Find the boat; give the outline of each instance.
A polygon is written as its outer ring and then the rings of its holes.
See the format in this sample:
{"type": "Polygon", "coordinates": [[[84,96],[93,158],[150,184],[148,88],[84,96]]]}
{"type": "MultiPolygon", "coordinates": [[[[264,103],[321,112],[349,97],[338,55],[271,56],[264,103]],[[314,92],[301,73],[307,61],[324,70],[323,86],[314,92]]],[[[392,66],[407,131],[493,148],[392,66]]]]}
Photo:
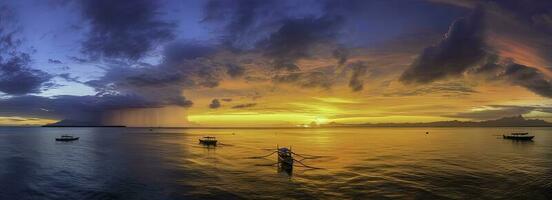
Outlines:
{"type": "Polygon", "coordinates": [[[216,146],[217,144],[217,142],[216,137],[208,136],[206,136],[201,139],[199,139],[199,143],[205,145],[209,146],[210,145],[216,146]]]}
{"type": "Polygon", "coordinates": [[[529,133],[525,132],[513,132],[515,133],[511,133],[508,135],[503,135],[503,139],[518,140],[522,140],[527,141],[531,140],[536,136],[529,135],[529,133]]]}
{"type": "Polygon", "coordinates": [[[57,141],[74,141],[79,139],[79,137],[76,137],[68,135],[62,135],[61,137],[57,138],[54,139],[57,141]]]}
{"type": "Polygon", "coordinates": [[[291,149],[285,148],[287,147],[281,147],[283,148],[278,148],[278,163],[279,163],[281,168],[284,169],[291,169],[293,166],[294,159],[293,158],[291,149]]]}

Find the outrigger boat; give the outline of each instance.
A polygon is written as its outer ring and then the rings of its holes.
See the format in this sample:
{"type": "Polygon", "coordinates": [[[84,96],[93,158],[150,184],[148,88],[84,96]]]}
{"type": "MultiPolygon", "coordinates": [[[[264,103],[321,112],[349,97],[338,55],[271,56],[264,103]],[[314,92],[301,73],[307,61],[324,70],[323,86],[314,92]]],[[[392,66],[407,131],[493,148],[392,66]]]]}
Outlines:
{"type": "Polygon", "coordinates": [[[57,138],[54,139],[57,141],[74,141],[79,139],[79,137],[76,137],[68,135],[62,135],[61,137],[57,138]]]}
{"type": "Polygon", "coordinates": [[[508,135],[503,135],[503,139],[518,140],[531,140],[536,136],[528,135],[530,133],[524,132],[513,132],[515,133],[511,133],[508,135]]]}
{"type": "Polygon", "coordinates": [[[208,136],[201,138],[200,140],[199,138],[199,143],[205,145],[209,146],[210,145],[216,146],[217,144],[217,142],[216,137],[208,136]]]}
{"type": "Polygon", "coordinates": [[[278,168],[278,172],[284,172],[291,176],[293,169],[294,166],[303,167],[311,169],[323,169],[321,168],[315,167],[304,164],[302,161],[308,159],[315,159],[319,157],[317,156],[301,155],[296,153],[291,150],[291,147],[287,148],[288,147],[282,147],[276,146],[276,149],[269,154],[267,155],[256,157],[250,157],[253,158],[265,158],[270,156],[274,154],[277,154],[277,163],[274,163],[267,166],[273,166],[277,164],[278,168]],[[293,156],[296,156],[300,157],[300,160],[296,160],[293,156]]]}
{"type": "Polygon", "coordinates": [[[292,150],[285,147],[281,147],[283,148],[278,148],[278,163],[281,168],[286,170],[290,170],[293,168],[293,164],[294,160],[292,156],[292,150]]]}

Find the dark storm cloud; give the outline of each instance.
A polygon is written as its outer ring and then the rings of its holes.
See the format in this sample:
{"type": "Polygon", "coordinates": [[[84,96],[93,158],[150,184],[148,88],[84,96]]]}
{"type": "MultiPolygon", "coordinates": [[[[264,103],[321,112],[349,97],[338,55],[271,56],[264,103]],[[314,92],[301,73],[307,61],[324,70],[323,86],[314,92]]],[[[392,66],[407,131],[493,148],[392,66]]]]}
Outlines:
{"type": "Polygon", "coordinates": [[[201,44],[196,42],[184,42],[178,41],[180,42],[174,42],[167,45],[164,50],[164,59],[166,63],[175,64],[179,63],[185,60],[194,59],[204,57],[212,54],[216,52],[216,48],[213,46],[209,46],[205,44],[201,44]]]}
{"type": "Polygon", "coordinates": [[[282,83],[293,84],[305,88],[316,88],[329,89],[335,84],[334,75],[324,71],[313,71],[309,72],[295,72],[284,74],[274,75],[271,80],[275,83],[282,83]]]}
{"type": "Polygon", "coordinates": [[[196,75],[199,77],[198,84],[198,85],[209,88],[213,88],[218,86],[220,82],[220,78],[216,68],[211,66],[206,66],[199,68],[199,69],[196,75]]]}
{"type": "Polygon", "coordinates": [[[48,63],[53,64],[63,64],[63,62],[59,60],[55,59],[48,59],[48,63]]]}
{"type": "MultiPolygon", "coordinates": [[[[103,116],[107,112],[120,109],[161,107],[166,102],[158,102],[147,99],[140,96],[130,95],[114,95],[92,96],[56,96],[51,98],[47,97],[35,96],[26,95],[0,100],[0,115],[9,116],[20,116],[24,117],[31,116],[44,118],[70,119],[75,121],[86,122],[92,125],[101,125],[103,116]]],[[[187,106],[191,105],[190,101],[187,106]]]]}
{"type": "Polygon", "coordinates": [[[85,84],[95,89],[100,96],[135,96],[149,103],[145,106],[158,107],[168,105],[174,105],[184,107],[189,107],[193,103],[183,96],[182,91],[186,89],[205,87],[210,88],[218,86],[221,79],[225,73],[225,63],[210,58],[214,48],[193,43],[175,42],[167,46],[163,52],[163,59],[161,63],[156,65],[142,63],[132,64],[121,62],[115,62],[111,67],[107,68],[104,76],[98,79],[85,82],[85,84]]]}
{"type": "Polygon", "coordinates": [[[21,95],[31,93],[39,93],[43,87],[48,85],[47,83],[51,80],[52,76],[40,70],[29,68],[30,61],[30,56],[24,53],[20,53],[22,54],[14,55],[8,59],[0,57],[0,92],[11,95],[21,95]]]}
{"type": "Polygon", "coordinates": [[[551,14],[552,8],[552,2],[544,0],[527,0],[523,1],[515,0],[495,0],[473,1],[465,1],[459,4],[457,3],[460,1],[434,0],[435,1],[444,1],[442,2],[458,6],[462,6],[470,8],[474,8],[484,6],[489,9],[494,9],[499,8],[502,12],[506,12],[509,14],[514,15],[516,19],[533,25],[538,25],[540,20],[539,17],[551,14]]]}
{"type": "Polygon", "coordinates": [[[344,48],[338,48],[333,51],[333,56],[338,60],[337,62],[338,66],[340,66],[344,65],[347,61],[349,54],[348,50],[344,48]]]}
{"type": "MultiPolygon", "coordinates": [[[[144,68],[142,75],[143,76],[153,80],[153,81],[147,84],[154,85],[158,82],[164,82],[168,84],[175,84],[181,88],[198,86],[212,88],[217,87],[222,78],[223,68],[226,64],[222,61],[214,60],[209,57],[212,56],[218,51],[216,47],[204,44],[200,44],[193,42],[173,42],[165,47],[163,54],[163,62],[156,66],[152,66],[144,68]],[[162,80],[154,80],[152,79],[164,79],[162,80]]],[[[233,75],[238,75],[239,71],[235,71],[233,75]]]]}
{"type": "Polygon", "coordinates": [[[124,80],[127,84],[132,85],[138,87],[163,87],[168,86],[172,84],[187,84],[187,79],[180,74],[176,73],[165,72],[167,73],[157,72],[154,74],[143,72],[137,71],[136,74],[129,74],[124,80]]]}
{"type": "Polygon", "coordinates": [[[174,92],[174,95],[180,95],[182,89],[202,86],[203,87],[217,87],[224,71],[220,68],[225,64],[208,58],[211,54],[212,47],[200,46],[199,45],[180,42],[176,42],[167,46],[163,53],[163,60],[160,64],[154,65],[141,65],[138,67],[130,65],[126,63],[121,63],[108,69],[106,73],[101,79],[88,82],[93,87],[102,90],[109,90],[113,92],[124,91],[141,91],[145,89],[153,90],[157,93],[169,93],[174,92]],[[186,52],[194,52],[193,55],[187,55],[186,52]]]}
{"type": "Polygon", "coordinates": [[[472,69],[468,70],[468,74],[479,75],[483,75],[487,79],[493,81],[504,81],[510,84],[523,87],[537,94],[545,97],[552,98],[552,82],[538,69],[534,67],[519,64],[514,62],[510,59],[504,59],[500,60],[500,57],[496,55],[489,55],[487,58],[485,63],[472,69]]]}
{"type": "Polygon", "coordinates": [[[189,84],[193,84],[190,80],[177,74],[176,75],[168,71],[158,70],[160,71],[154,71],[149,69],[112,68],[100,79],[89,81],[84,84],[93,87],[100,95],[123,95],[138,96],[153,102],[157,102],[163,105],[174,105],[186,107],[190,106],[191,102],[182,95],[182,88],[189,84]]]}
{"type": "Polygon", "coordinates": [[[244,49],[253,48],[262,52],[270,60],[276,69],[295,70],[299,69],[296,63],[299,59],[309,58],[316,45],[334,45],[344,20],[341,16],[328,14],[319,9],[323,6],[324,2],[316,2],[310,6],[306,5],[314,2],[304,2],[307,4],[301,4],[294,1],[262,1],[237,0],[233,1],[211,1],[206,4],[204,18],[204,22],[218,25],[222,25],[223,42],[237,49],[244,49]],[[295,8],[296,12],[290,12],[290,8],[295,8]]]}
{"type": "Polygon", "coordinates": [[[229,64],[227,65],[226,66],[226,71],[229,76],[233,78],[240,77],[244,75],[245,73],[245,68],[239,65],[235,64],[229,64]]]}
{"type": "Polygon", "coordinates": [[[233,106],[232,109],[240,109],[253,107],[257,105],[256,103],[249,103],[245,104],[241,104],[233,106]]]}
{"type": "Polygon", "coordinates": [[[214,24],[217,26],[222,26],[222,37],[223,43],[236,48],[245,48],[253,46],[255,42],[267,34],[267,29],[274,29],[275,22],[285,17],[285,13],[282,9],[287,2],[285,1],[267,0],[263,1],[249,0],[230,0],[226,1],[210,0],[205,4],[203,22],[214,24]]]}
{"type": "MultiPolygon", "coordinates": [[[[440,2],[462,7],[471,8],[483,8],[489,11],[487,19],[489,21],[488,25],[488,29],[494,33],[494,37],[515,41],[534,50],[540,56],[550,62],[552,61],[552,1],[534,0],[527,0],[523,1],[513,0],[496,0],[474,1],[461,1],[433,0],[440,2]]],[[[550,69],[552,66],[545,66],[550,69]]]]}
{"type": "Polygon", "coordinates": [[[552,98],[552,82],[540,71],[536,67],[527,66],[516,63],[509,59],[500,60],[498,56],[494,55],[489,55],[485,63],[468,71],[468,74],[473,75],[481,75],[485,78],[492,81],[504,81],[510,84],[523,87],[537,94],[545,97],[552,98]]]}
{"type": "Polygon", "coordinates": [[[213,109],[217,109],[217,108],[221,107],[221,104],[219,100],[217,99],[213,99],[209,105],[209,108],[213,109]]]}
{"type": "MultiPolygon", "coordinates": [[[[403,74],[401,75],[400,80],[405,83],[428,83],[449,77],[461,76],[466,73],[474,75],[485,75],[489,80],[502,81],[523,87],[539,95],[546,97],[552,97],[552,85],[550,80],[538,69],[534,67],[517,64],[510,58],[501,57],[495,53],[497,50],[492,48],[487,44],[485,34],[488,27],[483,23],[486,19],[487,14],[483,15],[483,9],[493,9],[488,7],[477,6],[472,14],[467,17],[455,21],[452,25],[442,41],[437,45],[426,48],[403,74]]],[[[513,13],[520,16],[532,15],[538,11],[537,7],[529,6],[522,8],[513,13]]],[[[498,4],[504,7],[511,6],[509,1],[505,1],[498,4]]],[[[552,11],[551,7],[542,7],[552,11]]],[[[493,24],[489,24],[492,28],[496,28],[493,24]]],[[[493,17],[488,20],[496,20],[493,17]]]]}
{"type": "Polygon", "coordinates": [[[366,64],[362,62],[358,62],[351,64],[350,69],[351,67],[352,73],[348,84],[352,91],[357,92],[363,90],[364,84],[364,82],[363,77],[367,74],[368,70],[368,66],[364,65],[366,64]]]}
{"type": "Polygon", "coordinates": [[[299,19],[290,19],[285,21],[280,29],[274,33],[266,40],[260,42],[259,46],[264,50],[264,54],[272,59],[273,64],[276,69],[297,70],[300,68],[295,64],[299,59],[306,58],[310,56],[309,52],[316,44],[320,44],[325,42],[330,43],[336,39],[339,29],[343,19],[336,17],[326,17],[314,18],[310,17],[299,19]]]}
{"type": "Polygon", "coordinates": [[[458,113],[452,115],[448,115],[445,117],[464,118],[468,119],[485,120],[496,119],[507,116],[517,116],[527,114],[533,111],[536,111],[548,113],[552,113],[552,107],[542,106],[525,106],[503,105],[488,105],[486,109],[475,111],[458,113]]]}
{"type": "Polygon", "coordinates": [[[54,85],[50,81],[52,76],[45,72],[40,70],[31,68],[31,55],[20,50],[20,46],[22,45],[22,40],[18,36],[19,32],[16,26],[13,18],[13,14],[11,9],[4,5],[0,5],[0,92],[10,95],[22,95],[30,93],[38,93],[42,90],[54,85]]]}
{"type": "Polygon", "coordinates": [[[82,13],[84,17],[90,24],[90,31],[82,45],[82,50],[94,58],[106,57],[111,58],[124,58],[134,60],[138,59],[157,46],[161,43],[171,40],[174,36],[173,30],[174,24],[160,20],[158,17],[159,13],[159,1],[149,0],[120,0],[116,1],[104,0],[81,0],[82,13]]]}
{"type": "Polygon", "coordinates": [[[541,72],[534,68],[514,63],[513,63],[506,66],[504,72],[500,76],[513,84],[518,85],[524,87],[533,92],[537,94],[545,97],[552,98],[552,82],[545,77],[541,72]]]}
{"type": "Polygon", "coordinates": [[[485,41],[483,17],[483,10],[477,10],[469,16],[455,21],[451,26],[444,38],[437,45],[426,48],[403,74],[401,75],[400,80],[405,83],[427,83],[449,77],[460,76],[465,70],[478,64],[484,59],[487,54],[485,41]]]}
{"type": "Polygon", "coordinates": [[[468,70],[468,72],[475,74],[493,75],[497,75],[502,69],[503,71],[503,66],[499,63],[501,58],[498,55],[494,54],[489,54],[485,60],[484,64],[481,65],[468,70]]]}

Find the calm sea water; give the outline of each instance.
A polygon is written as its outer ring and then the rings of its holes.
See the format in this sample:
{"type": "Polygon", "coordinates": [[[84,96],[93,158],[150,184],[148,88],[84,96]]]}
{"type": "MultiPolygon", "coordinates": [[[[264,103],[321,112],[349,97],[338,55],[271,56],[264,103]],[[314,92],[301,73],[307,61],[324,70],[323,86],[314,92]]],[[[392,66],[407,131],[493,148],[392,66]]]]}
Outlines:
{"type": "Polygon", "coordinates": [[[351,128],[317,129],[159,129],[107,128],[0,128],[0,199],[228,199],[478,199],[552,199],[552,128],[530,128],[526,129],[536,136],[534,142],[514,142],[495,136],[512,130],[508,128],[351,128]],[[295,167],[291,173],[278,171],[277,166],[269,166],[277,161],[275,154],[265,158],[250,158],[271,153],[278,146],[291,146],[296,153],[319,157],[303,160],[304,164],[322,169],[295,167]],[[215,135],[222,144],[215,148],[204,148],[198,144],[198,138],[205,135],[215,135]],[[64,143],[53,141],[60,134],[71,134],[81,137],[80,141],[64,143]]]}

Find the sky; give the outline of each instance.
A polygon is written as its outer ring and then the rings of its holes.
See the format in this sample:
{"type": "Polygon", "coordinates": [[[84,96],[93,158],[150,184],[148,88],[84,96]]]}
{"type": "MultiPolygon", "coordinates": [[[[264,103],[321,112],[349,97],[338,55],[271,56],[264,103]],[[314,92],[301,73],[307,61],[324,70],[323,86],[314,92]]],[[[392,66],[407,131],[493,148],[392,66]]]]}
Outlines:
{"type": "Polygon", "coordinates": [[[542,119],[552,122],[552,1],[538,0],[519,1],[515,0],[386,0],[166,0],[0,0],[0,125],[39,125],[61,121],[66,124],[147,126],[295,126],[305,124],[347,123],[422,122],[449,120],[479,121],[521,115],[529,119],[542,119]]]}

